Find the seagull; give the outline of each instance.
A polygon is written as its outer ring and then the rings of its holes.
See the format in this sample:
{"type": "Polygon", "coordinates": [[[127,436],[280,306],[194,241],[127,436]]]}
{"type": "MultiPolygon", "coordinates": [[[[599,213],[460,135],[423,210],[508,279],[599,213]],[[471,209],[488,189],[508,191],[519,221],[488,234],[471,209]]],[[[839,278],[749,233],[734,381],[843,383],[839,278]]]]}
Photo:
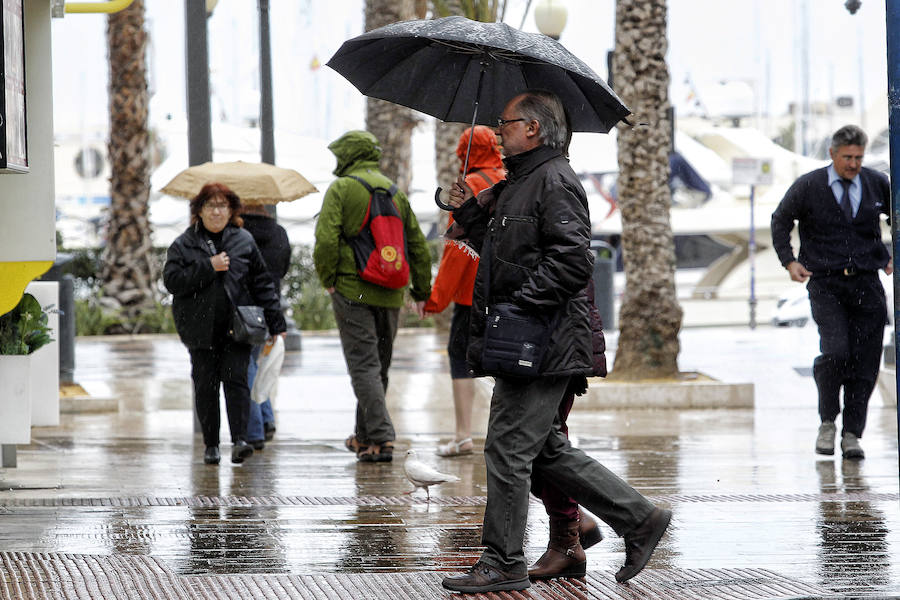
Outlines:
{"type": "Polygon", "coordinates": [[[427,498],[430,502],[430,497],[429,486],[447,482],[459,481],[459,477],[451,474],[442,473],[417,458],[417,453],[411,449],[407,451],[407,455],[404,465],[404,470],[406,475],[410,482],[414,485],[414,489],[404,493],[409,494],[414,492],[419,488],[423,488],[426,490],[427,498]]]}

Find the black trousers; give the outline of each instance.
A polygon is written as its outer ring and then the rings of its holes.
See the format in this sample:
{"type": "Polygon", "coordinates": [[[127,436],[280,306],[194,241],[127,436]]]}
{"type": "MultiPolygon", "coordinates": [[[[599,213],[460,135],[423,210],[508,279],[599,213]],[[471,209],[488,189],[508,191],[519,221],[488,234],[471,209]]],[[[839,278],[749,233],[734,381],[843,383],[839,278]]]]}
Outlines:
{"type": "Polygon", "coordinates": [[[212,350],[190,348],[195,404],[202,431],[205,446],[219,446],[220,408],[219,396],[220,384],[224,387],[226,407],[232,443],[246,439],[247,427],[251,400],[247,380],[247,372],[251,348],[250,345],[236,343],[227,338],[216,341],[212,350]]]}
{"type": "Polygon", "coordinates": [[[822,421],[834,421],[841,410],[839,397],[840,389],[844,389],[843,430],[861,437],[866,423],[868,400],[875,386],[880,366],[884,328],[887,316],[884,290],[876,272],[867,272],[854,276],[831,275],[810,279],[808,288],[813,317],[818,326],[821,355],[814,360],[813,371],[818,390],[820,417],[822,421]]]}

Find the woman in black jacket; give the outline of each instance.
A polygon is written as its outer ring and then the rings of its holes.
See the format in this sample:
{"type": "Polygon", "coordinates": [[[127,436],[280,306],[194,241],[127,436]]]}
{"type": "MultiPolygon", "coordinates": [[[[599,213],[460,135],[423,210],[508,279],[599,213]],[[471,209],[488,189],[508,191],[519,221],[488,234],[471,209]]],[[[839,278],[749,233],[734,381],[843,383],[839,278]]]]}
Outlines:
{"type": "Polygon", "coordinates": [[[219,431],[220,427],[219,386],[223,383],[232,442],[232,463],[240,463],[254,452],[245,439],[250,405],[247,370],[251,346],[231,339],[229,332],[234,305],[257,305],[263,307],[270,335],[282,334],[286,329],[274,282],[251,235],[241,228],[240,199],[225,185],[212,183],[204,186],[190,204],[191,224],[169,247],[164,272],[164,284],[173,295],[173,314],[178,334],[190,353],[196,410],[201,424],[205,446],[204,463],[219,464],[219,431]]]}

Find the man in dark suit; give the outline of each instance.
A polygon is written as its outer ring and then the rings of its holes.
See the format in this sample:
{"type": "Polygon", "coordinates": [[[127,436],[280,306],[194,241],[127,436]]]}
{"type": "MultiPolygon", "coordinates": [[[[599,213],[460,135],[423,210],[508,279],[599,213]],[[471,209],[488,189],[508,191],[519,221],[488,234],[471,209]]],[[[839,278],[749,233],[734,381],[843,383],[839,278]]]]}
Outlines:
{"type": "Polygon", "coordinates": [[[879,371],[886,312],[885,294],[877,272],[882,267],[889,275],[892,271],[889,253],[881,240],[880,213],[890,215],[890,184],[883,174],[861,166],[868,137],[859,127],[848,125],[834,133],[830,149],[832,164],[801,176],[789,189],[772,216],[771,227],[774,247],[781,263],[788,271],[792,280],[799,282],[809,280],[808,289],[813,317],[819,328],[821,355],[814,360],[813,371],[818,390],[820,425],[815,447],[818,454],[833,455],[835,450],[836,418],[841,411],[839,393],[843,386],[844,396],[841,448],[844,459],[861,459],[865,456],[859,442],[865,426],[868,402],[879,371]],[[796,259],[790,243],[790,235],[795,221],[799,223],[800,251],[796,259]]]}

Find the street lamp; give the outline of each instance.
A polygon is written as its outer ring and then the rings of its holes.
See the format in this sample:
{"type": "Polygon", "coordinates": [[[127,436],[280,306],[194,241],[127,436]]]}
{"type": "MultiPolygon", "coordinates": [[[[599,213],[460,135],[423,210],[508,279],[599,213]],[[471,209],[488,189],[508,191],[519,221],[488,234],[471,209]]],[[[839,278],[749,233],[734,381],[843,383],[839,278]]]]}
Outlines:
{"type": "Polygon", "coordinates": [[[555,40],[559,40],[561,34],[566,24],[567,18],[567,9],[562,0],[540,0],[536,6],[534,14],[536,24],[539,31],[555,40]]]}

